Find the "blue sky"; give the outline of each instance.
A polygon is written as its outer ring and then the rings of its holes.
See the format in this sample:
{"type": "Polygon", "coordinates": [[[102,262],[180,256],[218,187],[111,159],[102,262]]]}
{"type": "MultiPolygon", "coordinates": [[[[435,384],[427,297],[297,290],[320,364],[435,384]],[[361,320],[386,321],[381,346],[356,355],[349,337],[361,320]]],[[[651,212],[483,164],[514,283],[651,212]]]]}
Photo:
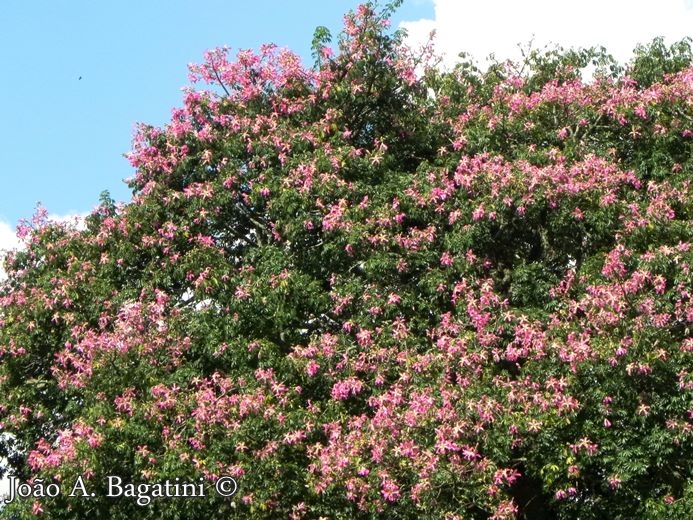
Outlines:
{"type": "MultiPolygon", "coordinates": [[[[181,105],[181,88],[188,84],[187,63],[200,62],[205,50],[226,44],[233,49],[256,48],[267,41],[291,48],[310,63],[310,43],[315,26],[325,25],[335,34],[341,30],[343,13],[355,7],[359,0],[299,0],[287,3],[276,0],[138,0],[101,1],[73,0],[4,0],[0,5],[0,97],[3,106],[0,133],[0,249],[13,246],[13,229],[19,218],[31,216],[38,201],[53,215],[86,214],[97,204],[100,191],[107,189],[116,200],[128,201],[131,194],[122,180],[134,173],[122,154],[128,152],[135,122],[163,125],[169,118],[171,108],[181,105]]],[[[535,47],[552,40],[565,46],[603,44],[625,61],[635,44],[663,34],[671,42],[693,32],[693,0],[659,0],[656,4],[650,0],[582,0],[578,3],[547,0],[406,0],[393,19],[393,26],[403,25],[410,32],[412,44],[421,42],[432,29],[437,29],[437,48],[451,60],[463,49],[480,59],[494,51],[498,57],[512,57],[518,43],[535,39],[535,47]]]]}
{"type": "MultiPolygon", "coordinates": [[[[121,180],[133,174],[131,168],[122,155],[129,150],[134,124],[140,122],[162,125],[169,119],[171,107],[180,105],[182,87],[187,85],[187,63],[201,61],[204,50],[223,45],[238,48],[256,48],[267,41],[287,46],[310,62],[310,43],[315,26],[324,25],[338,33],[343,13],[356,6],[357,1],[306,1],[302,2],[209,0],[195,1],[189,0],[96,2],[81,0],[57,1],[5,0],[0,8],[0,57],[3,79],[0,85],[3,113],[0,129],[0,220],[14,226],[19,218],[31,216],[38,200],[53,214],[87,213],[97,204],[100,191],[108,189],[116,200],[129,201],[130,192],[121,180]]],[[[398,18],[414,19],[433,15],[433,4],[408,1],[398,13],[398,18]]]]}

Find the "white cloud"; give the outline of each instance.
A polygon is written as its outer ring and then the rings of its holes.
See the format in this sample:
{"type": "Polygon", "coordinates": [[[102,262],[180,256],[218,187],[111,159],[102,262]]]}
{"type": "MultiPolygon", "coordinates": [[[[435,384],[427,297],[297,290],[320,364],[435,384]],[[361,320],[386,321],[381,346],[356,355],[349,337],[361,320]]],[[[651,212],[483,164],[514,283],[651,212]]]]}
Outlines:
{"type": "Polygon", "coordinates": [[[51,221],[62,223],[67,223],[76,226],[76,228],[80,230],[84,230],[86,225],[85,218],[90,214],[87,212],[83,213],[72,213],[65,215],[61,215],[49,214],[47,218],[51,221]]]}
{"type": "Polygon", "coordinates": [[[6,278],[6,274],[3,267],[3,260],[5,251],[14,249],[20,246],[19,240],[16,236],[14,229],[11,225],[4,221],[0,220],[0,282],[6,278]]]}
{"type": "Polygon", "coordinates": [[[0,250],[13,249],[19,246],[19,240],[16,236],[14,228],[6,222],[0,220],[0,250]]]}
{"type": "Polygon", "coordinates": [[[547,44],[558,44],[565,48],[578,47],[603,46],[622,63],[628,62],[637,43],[649,43],[654,37],[663,36],[668,45],[693,34],[693,0],[583,0],[579,2],[560,2],[552,0],[431,0],[435,7],[435,19],[402,22],[401,26],[408,31],[410,43],[419,45],[426,41],[431,30],[436,29],[436,50],[445,54],[445,64],[449,66],[456,62],[459,52],[466,51],[481,64],[491,52],[500,60],[520,57],[518,43],[524,47],[533,39],[533,48],[542,48],[547,44]]]}

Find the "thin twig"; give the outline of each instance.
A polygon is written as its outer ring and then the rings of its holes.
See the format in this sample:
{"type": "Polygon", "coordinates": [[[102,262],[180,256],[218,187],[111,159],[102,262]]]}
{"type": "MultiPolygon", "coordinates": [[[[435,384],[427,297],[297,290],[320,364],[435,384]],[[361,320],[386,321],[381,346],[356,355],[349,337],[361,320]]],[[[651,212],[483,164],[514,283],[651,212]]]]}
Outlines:
{"type": "Polygon", "coordinates": [[[229,92],[221,79],[217,69],[214,65],[210,65],[213,71],[218,82],[228,97],[231,97],[230,92],[229,92]]]}

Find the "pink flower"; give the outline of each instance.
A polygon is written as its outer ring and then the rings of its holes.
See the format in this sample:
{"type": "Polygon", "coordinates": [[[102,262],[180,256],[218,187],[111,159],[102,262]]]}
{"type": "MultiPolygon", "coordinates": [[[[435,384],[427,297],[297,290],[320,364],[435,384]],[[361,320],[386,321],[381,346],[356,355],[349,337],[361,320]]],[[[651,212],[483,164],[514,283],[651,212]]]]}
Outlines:
{"type": "Polygon", "coordinates": [[[465,459],[472,461],[477,459],[480,458],[478,451],[474,448],[470,446],[463,446],[462,449],[462,454],[465,459]]]}
{"type": "Polygon", "coordinates": [[[363,387],[363,382],[354,377],[350,377],[334,384],[331,393],[332,398],[336,400],[345,400],[351,395],[356,395],[360,393],[363,387]]]}
{"type": "Polygon", "coordinates": [[[657,275],[653,280],[653,285],[655,289],[655,292],[660,295],[664,293],[666,288],[666,281],[663,276],[659,275],[657,275]]]}
{"type": "Polygon", "coordinates": [[[445,267],[449,267],[453,265],[453,258],[446,250],[441,257],[440,261],[441,265],[445,267]]]}
{"type": "Polygon", "coordinates": [[[307,365],[306,367],[306,371],[308,375],[312,377],[313,376],[317,373],[320,368],[320,365],[314,360],[310,360],[307,365]]]}
{"type": "Polygon", "coordinates": [[[385,499],[390,502],[396,501],[400,496],[400,492],[399,488],[394,481],[388,478],[384,478],[381,483],[381,493],[385,499]]]}
{"type": "Polygon", "coordinates": [[[398,294],[394,293],[390,293],[387,301],[388,305],[395,305],[401,302],[401,298],[398,294]]]}
{"type": "Polygon", "coordinates": [[[241,300],[247,299],[250,295],[250,292],[244,287],[240,285],[236,287],[235,296],[235,297],[241,300]]]}
{"type": "Polygon", "coordinates": [[[481,204],[473,211],[472,215],[473,221],[477,221],[484,217],[485,211],[483,204],[481,204]]]}
{"type": "Polygon", "coordinates": [[[505,484],[512,485],[521,475],[518,471],[513,469],[507,468],[503,468],[498,470],[494,473],[493,480],[494,484],[500,485],[505,484]]]}
{"type": "Polygon", "coordinates": [[[373,343],[371,331],[366,329],[361,329],[356,335],[357,340],[358,344],[364,347],[370,347],[373,343]]]}
{"type": "Polygon", "coordinates": [[[622,481],[621,480],[618,475],[611,475],[607,480],[609,484],[609,485],[612,489],[616,489],[620,487],[622,481]]]}

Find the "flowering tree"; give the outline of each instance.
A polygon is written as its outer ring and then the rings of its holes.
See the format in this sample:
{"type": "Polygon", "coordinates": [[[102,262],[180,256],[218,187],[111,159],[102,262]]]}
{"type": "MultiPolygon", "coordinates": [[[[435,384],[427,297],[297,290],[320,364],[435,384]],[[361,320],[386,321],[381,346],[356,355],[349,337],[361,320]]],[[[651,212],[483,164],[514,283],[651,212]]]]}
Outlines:
{"type": "Polygon", "coordinates": [[[381,12],[368,3],[349,15],[334,51],[324,28],[315,33],[315,67],[305,68],[293,53],[270,46],[239,52],[233,62],[224,48],[207,53],[203,64],[191,67],[191,81],[208,87],[190,90],[166,127],[140,126],[131,152],[133,201],[119,208],[105,194],[83,231],[37,217],[19,229],[27,248],[8,257],[0,298],[0,412],[2,453],[21,482],[60,484],[60,494],[15,500],[0,512],[1,518],[215,518],[507,518],[682,518],[693,511],[692,284],[693,69],[688,41],[667,49],[660,41],[639,49],[629,67],[621,70],[606,55],[592,51],[530,53],[523,64],[497,63],[484,72],[465,62],[449,73],[434,69],[430,50],[411,51],[387,27],[392,5],[381,12]],[[235,477],[239,491],[231,497],[167,498],[108,497],[107,476],[139,485],[179,480],[212,486],[223,476],[235,477]],[[594,61],[599,65],[594,81],[582,82],[579,69],[594,61]],[[79,476],[92,496],[68,496],[79,476]]]}

